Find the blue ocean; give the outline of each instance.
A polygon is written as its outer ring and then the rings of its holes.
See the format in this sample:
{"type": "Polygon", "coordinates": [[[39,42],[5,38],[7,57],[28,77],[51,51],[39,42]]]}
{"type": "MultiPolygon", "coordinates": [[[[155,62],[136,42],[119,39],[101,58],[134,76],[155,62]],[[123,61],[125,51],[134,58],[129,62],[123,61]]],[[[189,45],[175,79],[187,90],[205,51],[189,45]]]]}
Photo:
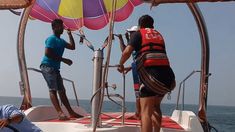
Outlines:
{"type": "MultiPolygon", "coordinates": [[[[235,107],[229,106],[208,106],[207,109],[207,115],[209,123],[219,131],[217,132],[234,132],[235,130],[235,107]]],[[[0,105],[7,104],[13,104],[19,107],[20,103],[21,105],[22,98],[18,97],[0,97],[0,105]]],[[[107,112],[114,111],[120,111],[121,113],[121,107],[117,105],[110,101],[105,101],[103,107],[103,111],[107,112]]],[[[162,104],[161,108],[164,115],[171,115],[171,114],[175,108],[175,104],[162,104]]],[[[51,103],[49,99],[35,98],[32,99],[33,105],[51,105],[51,103]]],[[[90,112],[91,108],[90,107],[90,100],[79,100],[79,105],[83,107],[88,112],[90,112]]],[[[130,112],[134,112],[135,110],[135,103],[133,102],[128,102],[126,103],[127,111],[130,112]]],[[[197,105],[184,105],[185,109],[188,110],[195,111],[193,112],[197,113],[198,107],[197,105]]],[[[75,105],[77,104],[75,100],[70,100],[71,105],[75,105]]]]}

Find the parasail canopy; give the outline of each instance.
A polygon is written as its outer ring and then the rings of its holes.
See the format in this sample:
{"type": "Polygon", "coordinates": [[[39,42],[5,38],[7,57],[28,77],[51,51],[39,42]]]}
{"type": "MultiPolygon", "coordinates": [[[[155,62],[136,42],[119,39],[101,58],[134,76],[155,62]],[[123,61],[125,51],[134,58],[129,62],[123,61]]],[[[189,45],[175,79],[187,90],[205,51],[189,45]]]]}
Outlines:
{"type": "MultiPolygon", "coordinates": [[[[109,19],[110,13],[112,10],[112,4],[113,0],[36,0],[36,2],[34,5],[30,14],[31,17],[41,20],[45,22],[50,22],[56,18],[61,18],[64,22],[65,27],[70,29],[72,30],[76,30],[84,26],[90,29],[96,30],[100,29],[104,27],[109,23],[109,19]]],[[[117,2],[116,7],[115,16],[114,20],[118,22],[127,19],[132,12],[134,8],[134,7],[142,3],[141,0],[116,0],[117,2]]]]}

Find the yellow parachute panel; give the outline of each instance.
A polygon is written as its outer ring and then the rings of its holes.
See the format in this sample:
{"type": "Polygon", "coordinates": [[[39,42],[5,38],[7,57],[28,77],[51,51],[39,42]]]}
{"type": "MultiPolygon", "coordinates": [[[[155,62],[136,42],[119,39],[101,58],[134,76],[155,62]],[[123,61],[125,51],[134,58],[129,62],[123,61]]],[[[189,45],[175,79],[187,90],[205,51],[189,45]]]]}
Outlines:
{"type": "MultiPolygon", "coordinates": [[[[107,12],[111,12],[112,10],[112,4],[113,0],[103,0],[106,8],[107,12]]],[[[116,0],[117,2],[116,10],[117,8],[117,10],[121,8],[126,5],[126,2],[127,4],[128,0],[116,0]]]]}
{"type": "Polygon", "coordinates": [[[83,7],[82,0],[61,0],[61,1],[58,12],[59,15],[70,18],[82,18],[83,16],[83,7]]]}

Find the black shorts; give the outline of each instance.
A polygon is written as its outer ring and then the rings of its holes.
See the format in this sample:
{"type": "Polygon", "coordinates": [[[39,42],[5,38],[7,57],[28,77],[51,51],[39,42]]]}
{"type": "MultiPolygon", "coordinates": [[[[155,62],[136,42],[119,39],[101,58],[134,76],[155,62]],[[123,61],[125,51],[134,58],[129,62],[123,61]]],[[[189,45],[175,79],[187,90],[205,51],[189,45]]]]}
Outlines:
{"type": "MultiPolygon", "coordinates": [[[[172,71],[171,67],[165,66],[158,66],[156,67],[146,67],[146,71],[159,81],[169,87],[170,87],[172,83],[175,79],[175,76],[173,70],[172,71]]],[[[149,97],[154,96],[163,97],[164,95],[156,93],[151,90],[142,83],[140,87],[140,97],[149,97]]]]}

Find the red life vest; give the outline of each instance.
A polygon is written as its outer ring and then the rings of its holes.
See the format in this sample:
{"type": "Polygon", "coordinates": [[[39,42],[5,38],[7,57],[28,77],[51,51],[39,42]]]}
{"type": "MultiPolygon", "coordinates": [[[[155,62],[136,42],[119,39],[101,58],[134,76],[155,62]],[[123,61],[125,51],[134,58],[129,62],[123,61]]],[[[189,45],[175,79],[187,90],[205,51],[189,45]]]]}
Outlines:
{"type": "Polygon", "coordinates": [[[142,28],[144,29],[140,29],[140,31],[142,38],[142,42],[140,52],[139,50],[138,55],[145,54],[146,52],[146,58],[144,62],[144,65],[145,67],[150,66],[169,66],[169,61],[167,56],[166,53],[164,40],[161,34],[155,30],[151,28],[142,28]]]}

